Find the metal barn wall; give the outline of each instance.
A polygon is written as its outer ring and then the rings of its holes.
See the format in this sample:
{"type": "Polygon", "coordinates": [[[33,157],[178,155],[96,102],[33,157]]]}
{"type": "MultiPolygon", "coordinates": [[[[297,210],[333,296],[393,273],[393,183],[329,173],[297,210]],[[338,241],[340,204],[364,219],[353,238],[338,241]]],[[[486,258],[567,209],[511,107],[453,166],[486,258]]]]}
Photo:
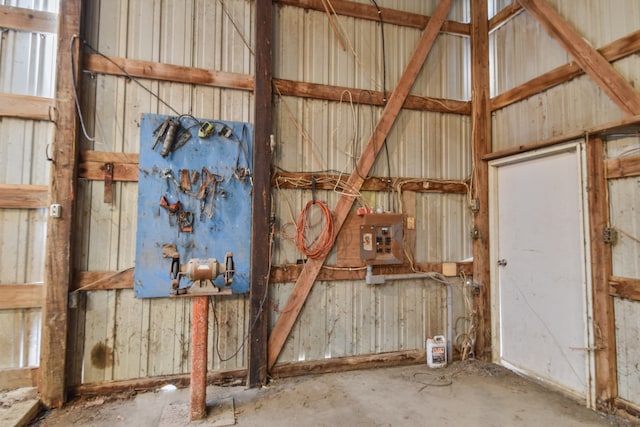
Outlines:
{"type": "MultiPolygon", "coordinates": [[[[604,94],[588,76],[584,75],[568,82],[501,109],[493,112],[493,150],[501,150],[586,129],[625,117],[624,113],[604,94]]],[[[556,67],[572,61],[564,51],[527,12],[523,12],[491,34],[490,41],[493,54],[491,66],[492,78],[492,96],[496,96],[556,67]]],[[[603,0],[550,0],[551,5],[590,43],[597,48],[640,30],[640,3],[634,0],[607,1],[603,0]]],[[[613,248],[613,276],[640,278],[640,246],[637,241],[640,231],[638,178],[609,180],[609,195],[612,226],[620,230],[619,241],[613,248]]],[[[639,336],[640,302],[615,298],[615,314],[619,397],[640,405],[640,371],[637,366],[640,355],[639,336]]],[[[605,143],[609,158],[638,154],[640,147],[638,136],[614,135],[605,143]]],[[[614,68],[635,87],[640,87],[640,55],[634,54],[613,63],[614,68]]]]}
{"type": "MultiPolygon", "coordinates": [[[[332,357],[424,348],[425,337],[446,332],[446,287],[432,281],[419,280],[369,287],[363,281],[317,282],[278,361],[319,360],[332,357]]],[[[247,74],[253,74],[253,55],[230,20],[229,15],[250,44],[253,37],[253,2],[246,0],[157,2],[150,0],[85,2],[87,43],[108,55],[247,74]]],[[[190,300],[136,300],[130,290],[75,292],[71,299],[70,384],[74,384],[189,372],[190,300]]],[[[325,14],[275,4],[274,77],[374,90],[382,89],[381,47],[378,23],[339,17],[359,57],[340,49],[325,14]]],[[[276,138],[275,166],[292,171],[332,170],[349,174],[382,109],[352,106],[347,93],[341,103],[276,96],[274,131],[276,138]]],[[[410,111],[404,111],[388,140],[391,175],[420,178],[467,179],[470,174],[470,121],[468,116],[410,111]]],[[[81,180],[78,191],[79,207],[76,268],[81,271],[123,271],[134,267],[136,224],[137,183],[116,183],[114,204],[103,204],[103,182],[81,180]]],[[[117,77],[85,74],[82,85],[85,122],[95,142],[83,138],[82,149],[138,153],[140,113],[176,114],[133,81],[117,77]]],[[[471,257],[466,195],[418,194],[418,246],[417,261],[454,261],[471,257]]],[[[142,84],[180,112],[204,118],[252,122],[253,102],[251,92],[141,80],[142,84]]],[[[469,38],[442,34],[412,92],[418,95],[470,100],[469,38]]],[[[221,352],[209,351],[209,369],[230,369],[246,367],[246,351],[242,346],[248,333],[248,303],[244,296],[216,300],[210,326],[210,340],[221,352]]],[[[393,89],[421,33],[417,30],[385,25],[387,92],[393,89]]],[[[279,226],[291,220],[310,198],[310,191],[274,190],[274,205],[279,226]]],[[[272,284],[268,306],[272,327],[292,289],[292,283],[272,284]]],[[[273,265],[295,262],[300,256],[292,243],[279,235],[275,240],[273,265]]],[[[424,14],[432,13],[437,1],[379,1],[379,5],[424,14]]],[[[468,22],[468,0],[457,0],[449,19],[468,22]]],[[[371,205],[397,208],[397,203],[384,194],[364,194],[371,205]]],[[[464,320],[466,308],[456,279],[456,316],[464,320]]],[[[325,190],[318,195],[333,207],[340,195],[325,190]]],[[[372,173],[387,176],[387,161],[380,159],[372,173]]]]}
{"type": "MultiPolygon", "coordinates": [[[[25,95],[52,98],[54,88],[56,34],[33,33],[7,29],[2,29],[0,44],[0,92],[6,94],[25,95]]],[[[43,280],[47,209],[0,209],[0,284],[41,284],[43,280]]],[[[46,157],[46,147],[50,143],[53,128],[50,122],[2,117],[0,121],[0,184],[48,185],[49,179],[49,167],[46,157]]],[[[0,310],[0,348],[0,369],[31,367],[39,365],[41,312],[40,308],[0,310]]],[[[56,13],[58,6],[58,1],[0,1],[0,5],[33,9],[56,13]]]]}
{"type": "MultiPolygon", "coordinates": [[[[158,2],[150,0],[85,1],[85,37],[90,45],[105,55],[253,75],[253,54],[243,39],[250,43],[253,37],[253,2],[243,0],[158,2]]],[[[71,298],[70,319],[69,384],[76,384],[189,372],[191,299],[135,299],[131,290],[76,292],[71,298]]],[[[139,122],[142,113],[191,114],[197,117],[224,120],[253,122],[253,105],[251,92],[145,80],[134,81],[112,76],[85,74],[83,84],[83,111],[89,134],[95,141],[82,137],[81,150],[109,151],[131,153],[139,152],[139,122]]],[[[80,271],[123,271],[134,268],[138,183],[116,182],[114,204],[103,204],[104,183],[98,181],[80,180],[78,188],[78,221],[76,237],[76,269],[80,271]]],[[[232,369],[246,366],[246,351],[243,346],[247,334],[248,312],[247,296],[217,298],[212,306],[216,316],[210,316],[210,343],[217,343],[217,351],[209,351],[209,370],[232,369]]]]}
{"type": "MultiPolygon", "coordinates": [[[[278,361],[289,362],[423,348],[427,336],[446,333],[446,287],[430,280],[390,282],[380,286],[370,286],[361,281],[316,282],[278,361]]],[[[381,28],[378,22],[337,16],[337,25],[345,36],[346,51],[340,48],[339,42],[324,13],[276,5],[275,64],[274,77],[285,79],[379,91],[383,88],[381,28]]],[[[275,125],[276,147],[273,162],[278,169],[295,172],[332,172],[350,176],[383,108],[357,105],[356,96],[344,91],[341,103],[275,95],[275,125]]],[[[462,180],[470,177],[470,120],[468,116],[405,110],[400,113],[387,141],[389,156],[382,150],[370,175],[462,180]]],[[[416,262],[458,261],[472,256],[466,195],[422,193],[416,199],[416,262]]],[[[411,92],[416,95],[461,100],[470,100],[470,44],[468,38],[447,34],[440,34],[411,92]]],[[[291,239],[298,213],[312,197],[311,191],[275,189],[273,194],[279,233],[275,239],[273,264],[293,263],[304,258],[291,239]]],[[[385,24],[386,91],[392,92],[421,35],[422,31],[385,24]]],[[[401,208],[396,195],[383,192],[362,192],[355,203],[396,212],[401,208]]],[[[437,2],[379,1],[379,6],[431,15],[437,2]]],[[[293,283],[275,284],[272,296],[271,325],[275,323],[293,287],[293,283]]],[[[456,1],[448,18],[468,23],[468,1],[456,1]]],[[[456,318],[465,316],[465,305],[459,280],[452,279],[455,295],[456,318]]],[[[318,191],[317,197],[333,207],[340,196],[342,190],[318,191]]],[[[335,248],[326,262],[333,265],[338,261],[335,248]]]]}
{"type": "MultiPolygon", "coordinates": [[[[622,118],[624,114],[597,86],[588,76],[584,75],[517,103],[493,112],[493,150],[500,150],[588,128],[622,118]]],[[[491,63],[492,83],[492,96],[496,96],[554,68],[572,61],[565,52],[527,12],[523,12],[491,34],[490,43],[495,54],[491,63]]],[[[640,4],[634,0],[602,1],[557,1],[549,2],[594,47],[599,48],[640,29],[640,4]]],[[[640,82],[640,56],[633,55],[613,63],[614,67],[628,80],[637,87],[640,82]]]]}

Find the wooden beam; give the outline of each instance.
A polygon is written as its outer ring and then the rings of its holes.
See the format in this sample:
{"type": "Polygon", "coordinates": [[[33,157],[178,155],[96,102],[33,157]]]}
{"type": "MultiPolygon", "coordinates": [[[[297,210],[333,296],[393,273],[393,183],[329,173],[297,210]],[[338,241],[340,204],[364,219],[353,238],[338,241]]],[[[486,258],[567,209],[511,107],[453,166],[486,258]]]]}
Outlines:
{"type": "MultiPolygon", "coordinates": [[[[106,381],[94,383],[87,383],[71,386],[67,389],[70,397],[92,396],[101,396],[130,391],[143,391],[156,390],[170,383],[178,388],[183,388],[188,387],[190,379],[190,374],[176,374],[174,375],[168,375],[142,378],[122,380],[106,381]]],[[[218,371],[211,371],[207,372],[207,384],[214,385],[240,385],[242,381],[246,378],[247,373],[247,369],[236,369],[238,370],[218,371]]]]}
{"type": "Polygon", "coordinates": [[[43,284],[1,284],[0,287],[0,309],[16,309],[37,308],[42,306],[43,298],[43,284]]]}
{"type": "MultiPolygon", "coordinates": [[[[220,72],[209,70],[115,57],[105,57],[94,54],[85,55],[85,69],[90,72],[120,76],[130,75],[137,78],[149,79],[207,86],[220,87],[242,90],[253,90],[254,82],[252,76],[241,74],[220,72]],[[114,65],[111,61],[115,62],[121,69],[114,65]]],[[[384,106],[382,93],[377,91],[370,91],[352,88],[294,81],[281,79],[276,79],[272,82],[282,95],[336,101],[344,100],[344,90],[351,92],[355,103],[384,106]]],[[[463,101],[426,97],[413,95],[408,97],[405,103],[405,107],[410,109],[468,115],[470,111],[470,103],[463,101]]]]}
{"type": "MultiPolygon", "coordinates": [[[[510,90],[506,91],[499,95],[491,99],[491,109],[494,111],[525,99],[584,74],[584,72],[577,63],[572,62],[556,68],[510,90]]],[[[597,50],[607,61],[613,62],[638,52],[640,49],[640,31],[636,31],[597,50]]]]}
{"type": "Polygon", "coordinates": [[[489,20],[489,32],[493,31],[503,25],[523,11],[523,7],[516,0],[514,2],[505,7],[495,15],[489,20]]]}
{"type": "Polygon", "coordinates": [[[602,237],[602,231],[609,223],[608,183],[605,174],[603,158],[605,154],[604,141],[597,136],[589,140],[587,146],[587,184],[589,219],[590,250],[593,298],[593,322],[595,333],[595,379],[596,405],[598,409],[605,410],[611,406],[612,400],[617,394],[615,327],[615,321],[613,307],[613,300],[609,293],[609,279],[612,269],[612,259],[611,246],[605,243],[602,237]]]}
{"type": "Polygon", "coordinates": [[[94,180],[104,180],[105,174],[105,165],[109,163],[113,164],[113,181],[118,181],[137,182],[139,173],[138,165],[139,159],[139,155],[135,153],[101,152],[95,151],[81,151],[78,168],[78,178],[94,180]]]}
{"type": "Polygon", "coordinates": [[[48,186],[20,184],[0,184],[0,208],[21,209],[29,209],[46,208],[48,205],[48,186]]]}
{"type": "Polygon", "coordinates": [[[637,134],[640,127],[640,115],[638,115],[592,127],[583,131],[573,132],[563,135],[543,140],[489,153],[482,157],[483,160],[488,161],[526,152],[559,144],[565,142],[583,139],[585,135],[594,136],[605,136],[609,134],[620,133],[624,133],[637,134]]]}
{"type": "Polygon", "coordinates": [[[44,277],[45,294],[42,317],[41,356],[40,362],[41,372],[40,394],[44,404],[48,407],[60,407],[65,401],[65,359],[67,347],[68,309],[68,292],[72,281],[74,232],[76,228],[75,207],[78,148],[76,107],[74,103],[72,76],[75,70],[75,78],[79,80],[80,74],[80,57],[78,43],[73,46],[74,56],[69,48],[73,35],[81,34],[80,23],[82,0],[67,0],[60,3],[59,16],[56,80],[56,104],[57,116],[54,138],[50,177],[50,201],[61,205],[62,216],[58,218],[49,217],[47,229],[44,277]],[[72,57],[75,62],[72,69],[72,57]]]}
{"type": "MultiPolygon", "coordinates": [[[[326,266],[319,272],[316,280],[322,281],[353,280],[364,280],[365,276],[365,272],[362,264],[351,267],[342,267],[326,266]]],[[[295,265],[277,266],[273,266],[271,270],[271,283],[280,283],[295,282],[299,278],[304,266],[296,264],[295,265]]],[[[387,266],[376,266],[373,268],[374,274],[388,275],[412,273],[413,272],[408,265],[391,265],[387,266]]],[[[418,271],[441,273],[443,272],[443,263],[417,263],[415,266],[418,271]]],[[[458,273],[463,272],[467,275],[471,275],[473,271],[473,262],[457,262],[456,266],[458,273]]]]}
{"type": "Polygon", "coordinates": [[[628,299],[635,301],[640,301],[640,279],[631,278],[615,277],[611,277],[609,280],[610,291],[610,295],[628,299]]]}
{"type": "Polygon", "coordinates": [[[407,351],[382,353],[366,355],[333,358],[317,361],[295,362],[278,364],[273,367],[271,374],[273,378],[286,378],[304,375],[311,375],[351,371],[362,369],[372,369],[384,367],[412,365],[415,364],[425,364],[426,350],[409,350],[407,351]]]}
{"type": "Polygon", "coordinates": [[[0,6],[0,27],[8,29],[38,33],[56,33],[57,29],[57,14],[49,12],[26,8],[7,6],[0,6]]]}
{"type": "Polygon", "coordinates": [[[622,178],[636,176],[640,176],[640,154],[631,156],[612,159],[605,161],[606,175],[607,179],[622,178]]]}
{"type": "Polygon", "coordinates": [[[0,117],[8,117],[32,120],[38,120],[53,121],[54,117],[54,100],[49,98],[11,94],[0,94],[0,117]]]}
{"type": "MultiPolygon", "coordinates": [[[[77,271],[71,291],[91,291],[102,290],[133,289],[133,279],[134,275],[133,268],[121,271],[77,271]]],[[[316,279],[322,281],[332,281],[363,280],[366,275],[360,264],[352,267],[323,266],[316,279]]],[[[295,282],[302,272],[304,265],[294,264],[290,265],[271,266],[269,283],[280,283],[295,282]]],[[[411,273],[412,271],[408,265],[391,265],[387,266],[374,266],[374,274],[398,274],[411,273]]],[[[443,273],[443,262],[435,263],[416,263],[415,266],[419,271],[443,273]]],[[[457,274],[463,273],[470,276],[473,272],[473,262],[456,262],[457,274]]]]}
{"type": "Polygon", "coordinates": [[[490,152],[492,147],[491,134],[491,113],[489,107],[489,41],[488,8],[487,1],[471,1],[471,55],[472,105],[471,127],[474,192],[471,196],[478,201],[479,209],[473,214],[473,221],[474,233],[477,237],[473,240],[473,248],[474,267],[473,280],[479,286],[480,292],[475,297],[477,316],[476,356],[484,358],[491,354],[491,328],[489,228],[488,164],[483,161],[483,156],[490,152]]]}
{"type": "MultiPolygon", "coordinates": [[[[337,185],[342,186],[346,186],[348,181],[348,177],[342,175],[325,173],[316,174],[287,172],[281,171],[272,175],[272,186],[281,189],[311,189],[314,176],[316,183],[316,189],[321,190],[334,190],[337,185]]],[[[428,192],[436,192],[462,194],[466,194],[468,190],[469,184],[467,181],[420,178],[401,178],[393,177],[391,180],[391,186],[397,189],[399,185],[403,190],[423,193],[428,192]]],[[[367,191],[389,191],[388,177],[367,177],[364,181],[361,189],[367,191]]]]}
{"type": "MultiPolygon", "coordinates": [[[[354,193],[360,190],[363,182],[361,175],[367,175],[374,163],[378,153],[382,149],[384,142],[396,119],[417,76],[421,69],[451,7],[452,0],[441,0],[427,26],[396,88],[392,94],[355,168],[348,181],[348,188],[352,188],[354,193]]],[[[295,285],[288,302],[286,310],[278,319],[269,339],[268,350],[268,368],[273,367],[297,318],[325,260],[325,256],[317,259],[310,259],[305,265],[295,285]]],[[[333,213],[334,219],[334,228],[338,234],[355,200],[353,196],[344,193],[338,201],[333,213]]]]}
{"type": "Polygon", "coordinates": [[[261,35],[256,38],[254,106],[254,135],[252,204],[251,255],[250,296],[250,333],[248,347],[248,374],[247,383],[250,388],[266,385],[267,373],[268,314],[265,302],[268,294],[269,274],[271,263],[271,248],[272,242],[270,177],[271,173],[271,152],[270,143],[272,132],[273,111],[272,104],[272,75],[273,61],[272,54],[273,12],[272,2],[257,2],[256,9],[255,34],[261,35]]]}
{"type": "MultiPolygon", "coordinates": [[[[384,97],[381,91],[372,91],[345,87],[278,79],[274,79],[273,83],[279,95],[286,96],[291,96],[340,102],[348,101],[352,99],[355,104],[359,104],[380,106],[384,106],[384,97]],[[351,93],[351,99],[347,94],[351,93]]],[[[409,109],[423,111],[428,111],[468,115],[470,114],[470,102],[437,98],[425,97],[413,95],[409,95],[404,103],[403,107],[409,109]]]]}
{"type": "Polygon", "coordinates": [[[613,101],[628,115],[635,115],[640,114],[640,95],[628,81],[621,76],[605,58],[587,43],[577,31],[544,0],[519,0],[520,4],[547,30],[576,61],[580,66],[613,101]]]}
{"type": "Polygon", "coordinates": [[[6,369],[0,369],[0,390],[7,390],[25,387],[36,387],[39,374],[39,368],[35,367],[27,367],[29,368],[6,369]]]}
{"type": "Polygon", "coordinates": [[[122,271],[80,271],[76,273],[74,281],[71,288],[72,291],[87,291],[102,290],[125,289],[133,289],[133,283],[134,269],[130,268],[122,271]]]}
{"type": "MultiPolygon", "coordinates": [[[[391,24],[419,29],[421,30],[425,28],[431,18],[429,16],[380,7],[381,12],[380,16],[376,7],[372,5],[342,0],[331,0],[331,4],[337,15],[369,20],[379,22],[381,18],[385,24],[391,24]]],[[[321,0],[276,0],[279,5],[286,5],[324,12],[325,10],[321,0]]],[[[469,36],[470,32],[469,24],[462,23],[454,21],[444,21],[440,31],[465,36],[469,36]]]]}
{"type": "Polygon", "coordinates": [[[91,72],[119,76],[130,76],[139,78],[216,87],[252,91],[254,84],[253,77],[249,75],[225,72],[146,61],[115,57],[111,57],[94,54],[89,54],[84,56],[84,70],[91,72]]]}

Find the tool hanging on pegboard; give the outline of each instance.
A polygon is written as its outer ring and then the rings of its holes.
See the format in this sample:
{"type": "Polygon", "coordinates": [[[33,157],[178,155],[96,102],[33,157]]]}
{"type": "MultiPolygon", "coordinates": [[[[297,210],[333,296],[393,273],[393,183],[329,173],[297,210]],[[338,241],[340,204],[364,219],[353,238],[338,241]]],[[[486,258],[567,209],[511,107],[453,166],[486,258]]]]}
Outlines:
{"type": "Polygon", "coordinates": [[[169,117],[153,132],[154,142],[152,146],[153,151],[161,140],[162,142],[162,147],[160,153],[162,157],[167,157],[170,153],[175,151],[186,144],[191,137],[190,132],[182,126],[179,117],[169,117]]]}

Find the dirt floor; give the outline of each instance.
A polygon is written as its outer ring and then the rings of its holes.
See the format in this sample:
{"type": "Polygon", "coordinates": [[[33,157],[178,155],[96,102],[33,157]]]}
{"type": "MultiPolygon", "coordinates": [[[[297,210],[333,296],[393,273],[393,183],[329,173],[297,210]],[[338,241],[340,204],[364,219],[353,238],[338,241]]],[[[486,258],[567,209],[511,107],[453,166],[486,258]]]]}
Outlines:
{"type": "Polygon", "coordinates": [[[300,377],[276,381],[261,389],[247,389],[243,387],[208,387],[207,403],[210,413],[205,421],[189,423],[188,413],[189,389],[141,393],[133,396],[109,396],[77,400],[60,409],[43,413],[30,425],[37,426],[174,426],[197,425],[280,426],[463,426],[629,426],[640,425],[626,418],[603,415],[588,409],[571,399],[495,365],[469,362],[454,364],[444,369],[431,369],[424,365],[419,365],[300,377]]]}

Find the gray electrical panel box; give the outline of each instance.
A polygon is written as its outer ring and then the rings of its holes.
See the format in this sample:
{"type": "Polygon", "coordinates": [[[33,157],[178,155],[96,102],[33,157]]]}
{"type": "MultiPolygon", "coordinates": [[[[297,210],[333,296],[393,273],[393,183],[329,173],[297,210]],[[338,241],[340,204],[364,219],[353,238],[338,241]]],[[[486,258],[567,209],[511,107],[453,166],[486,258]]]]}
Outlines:
{"type": "Polygon", "coordinates": [[[404,259],[403,252],[403,233],[404,215],[400,214],[368,214],[363,216],[363,222],[360,228],[360,250],[361,258],[366,264],[373,265],[402,264],[404,259]]]}

